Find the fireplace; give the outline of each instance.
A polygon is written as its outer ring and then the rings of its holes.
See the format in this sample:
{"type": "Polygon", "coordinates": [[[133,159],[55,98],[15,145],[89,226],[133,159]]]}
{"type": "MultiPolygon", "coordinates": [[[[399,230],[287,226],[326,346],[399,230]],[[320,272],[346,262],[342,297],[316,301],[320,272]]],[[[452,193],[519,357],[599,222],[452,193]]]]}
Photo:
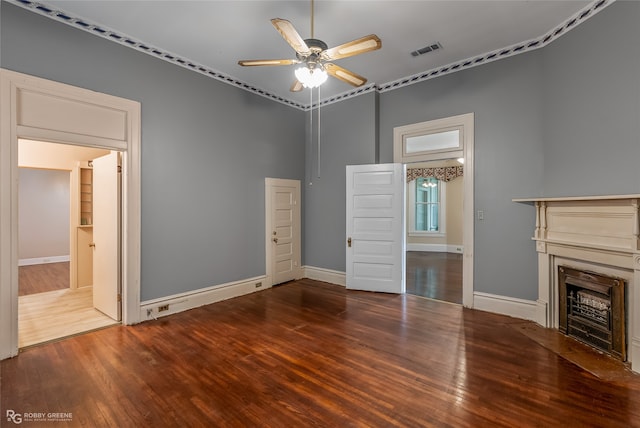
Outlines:
{"type": "Polygon", "coordinates": [[[573,337],[621,360],[626,362],[626,352],[625,283],[624,279],[605,276],[592,272],[574,269],[561,265],[558,269],[559,297],[559,330],[566,335],[573,337]]]}
{"type": "Polygon", "coordinates": [[[633,371],[640,372],[640,289],[640,233],[640,194],[634,195],[623,195],[520,199],[513,201],[535,205],[536,217],[534,235],[538,264],[538,295],[536,306],[535,320],[542,326],[557,329],[629,363],[633,371]]]}

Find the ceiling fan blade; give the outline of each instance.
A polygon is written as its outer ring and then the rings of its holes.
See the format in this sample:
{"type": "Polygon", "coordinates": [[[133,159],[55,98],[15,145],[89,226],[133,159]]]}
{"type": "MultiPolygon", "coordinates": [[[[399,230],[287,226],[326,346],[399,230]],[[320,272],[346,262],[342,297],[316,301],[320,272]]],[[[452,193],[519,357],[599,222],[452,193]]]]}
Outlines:
{"type": "Polygon", "coordinates": [[[374,34],[372,34],[352,41],[326,50],[321,53],[321,57],[325,60],[334,60],[352,56],[379,49],[383,46],[381,40],[374,34]]]}
{"type": "Polygon", "coordinates": [[[298,92],[302,90],[303,89],[303,85],[300,81],[296,79],[292,85],[290,89],[291,92],[298,92]]]}
{"type": "Polygon", "coordinates": [[[259,60],[241,60],[237,63],[242,66],[273,66],[288,65],[295,64],[299,62],[298,60],[288,59],[268,59],[264,60],[263,59],[259,60]]]}
{"type": "Polygon", "coordinates": [[[311,54],[310,50],[306,43],[291,23],[287,20],[278,18],[275,18],[271,20],[272,23],[278,31],[287,42],[296,52],[302,56],[307,56],[311,54]]]}
{"type": "Polygon", "coordinates": [[[325,63],[324,67],[328,74],[334,77],[347,83],[357,87],[364,85],[368,80],[362,76],[361,76],[346,69],[336,65],[332,63],[325,63]]]}

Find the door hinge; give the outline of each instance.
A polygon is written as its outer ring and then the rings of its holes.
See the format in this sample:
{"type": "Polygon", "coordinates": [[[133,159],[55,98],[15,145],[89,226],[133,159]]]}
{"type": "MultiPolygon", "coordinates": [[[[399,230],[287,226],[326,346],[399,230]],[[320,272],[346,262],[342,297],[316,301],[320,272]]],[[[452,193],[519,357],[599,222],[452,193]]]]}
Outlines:
{"type": "Polygon", "coordinates": [[[122,167],[123,166],[119,165],[117,167],[117,173],[122,173],[122,167]]]}
{"type": "Polygon", "coordinates": [[[117,296],[117,301],[120,302],[122,301],[122,297],[121,293],[118,293],[117,296]]]}

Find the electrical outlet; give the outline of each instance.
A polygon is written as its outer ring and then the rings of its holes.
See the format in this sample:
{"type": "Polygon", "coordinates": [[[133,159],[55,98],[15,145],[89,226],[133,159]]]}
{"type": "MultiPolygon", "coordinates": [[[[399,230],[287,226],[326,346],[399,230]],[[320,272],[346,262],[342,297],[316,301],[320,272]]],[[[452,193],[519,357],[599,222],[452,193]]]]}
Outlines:
{"type": "Polygon", "coordinates": [[[255,284],[255,288],[260,288],[262,286],[262,282],[258,282],[255,284]]]}
{"type": "Polygon", "coordinates": [[[167,304],[168,305],[163,305],[158,307],[158,312],[168,311],[167,310],[169,309],[169,305],[167,304]]]}
{"type": "Polygon", "coordinates": [[[478,210],[477,213],[477,219],[480,220],[484,220],[484,212],[482,210],[478,210]]]}

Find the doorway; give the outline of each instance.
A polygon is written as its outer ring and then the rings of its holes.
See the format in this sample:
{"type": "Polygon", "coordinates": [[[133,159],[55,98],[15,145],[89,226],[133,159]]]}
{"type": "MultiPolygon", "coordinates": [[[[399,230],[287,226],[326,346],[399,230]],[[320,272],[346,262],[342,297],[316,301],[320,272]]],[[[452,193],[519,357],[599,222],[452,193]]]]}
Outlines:
{"type": "MultiPolygon", "coordinates": [[[[449,274],[453,279],[459,275],[459,258],[462,263],[461,271],[462,291],[461,304],[466,307],[473,307],[474,295],[473,284],[474,216],[474,113],[460,115],[403,126],[394,128],[394,162],[404,164],[407,169],[417,166],[419,162],[445,162],[444,166],[453,168],[458,159],[465,164],[459,167],[463,172],[461,213],[462,247],[458,255],[458,246],[445,247],[446,255],[439,255],[443,259],[453,258],[454,271],[449,274]],[[453,254],[449,255],[450,250],[453,254]]],[[[435,272],[446,268],[438,268],[432,259],[428,266],[436,266],[431,272],[431,279],[429,279],[429,268],[424,270],[423,281],[429,284],[437,284],[435,272]]],[[[434,295],[439,295],[438,287],[430,291],[434,295]]],[[[410,221],[405,221],[408,229],[410,221]]],[[[406,264],[402,267],[407,270],[406,264]]]]}
{"type": "Polygon", "coordinates": [[[462,305],[463,287],[463,224],[462,220],[464,180],[462,164],[460,160],[451,159],[445,160],[406,164],[407,182],[405,186],[406,195],[406,293],[462,305]]]}
{"type": "Polygon", "coordinates": [[[122,155],[122,258],[122,304],[124,324],[135,324],[141,320],[140,295],[140,148],[141,127],[140,103],[133,101],[11,71],[0,68],[0,151],[6,155],[0,157],[0,232],[3,238],[0,242],[0,359],[18,355],[18,184],[18,138],[74,144],[80,146],[120,151],[122,155]]]}
{"type": "MultiPolygon", "coordinates": [[[[94,281],[94,274],[110,277],[94,269],[94,262],[115,272],[111,277],[119,284],[119,261],[94,260],[95,245],[94,222],[99,219],[99,231],[115,219],[104,220],[104,214],[98,215],[99,202],[95,198],[106,199],[95,192],[93,163],[112,154],[109,150],[21,139],[18,144],[19,184],[19,210],[18,217],[19,239],[18,332],[19,348],[30,346],[116,324],[120,319],[96,304],[96,290],[100,290],[100,281],[94,281]]],[[[115,206],[100,210],[110,217],[120,217],[117,202],[107,201],[115,206]]],[[[113,169],[107,179],[118,185],[117,171],[113,169]]],[[[117,302],[117,288],[111,287],[109,291],[113,300],[117,302]]],[[[110,232],[115,238],[119,245],[118,234],[110,232]]]]}
{"type": "Polygon", "coordinates": [[[301,226],[300,191],[301,185],[299,180],[265,178],[265,232],[266,275],[270,285],[275,285],[290,281],[301,277],[301,226]]]}

